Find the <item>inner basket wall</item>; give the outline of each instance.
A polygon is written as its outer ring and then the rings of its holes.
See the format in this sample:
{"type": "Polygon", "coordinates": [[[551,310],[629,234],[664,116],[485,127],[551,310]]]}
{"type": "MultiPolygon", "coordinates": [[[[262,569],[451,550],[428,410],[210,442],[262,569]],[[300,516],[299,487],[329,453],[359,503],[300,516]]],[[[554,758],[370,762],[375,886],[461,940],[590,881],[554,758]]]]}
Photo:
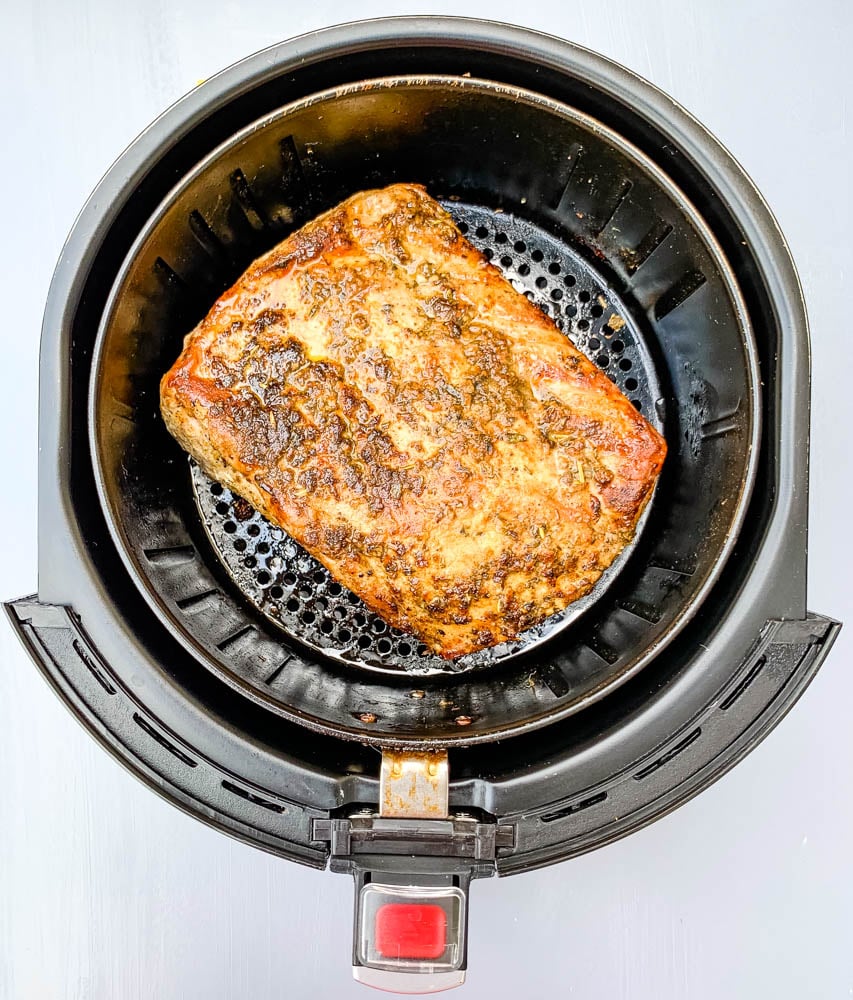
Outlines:
{"type": "Polygon", "coordinates": [[[338,732],[435,741],[511,729],[571,711],[633,673],[674,631],[715,572],[736,526],[748,484],[756,424],[751,350],[727,270],[690,211],[644,162],[585,117],[470,82],[407,83],[358,86],[264,121],[215,157],[170,199],[131,255],[103,329],[93,380],[94,441],[109,515],[138,584],[186,644],[225,679],[275,711],[338,732]],[[178,352],[181,339],[244,266],[302,222],[354,191],[396,180],[419,181],[440,198],[463,201],[527,220],[572,247],[622,300],[653,355],[662,390],[656,404],[671,448],[645,538],[603,600],[551,643],[493,675],[445,678],[438,684],[364,676],[291,643],[250,608],[219,568],[197,521],[185,458],[163,429],[157,411],[157,382],[178,352]]]}

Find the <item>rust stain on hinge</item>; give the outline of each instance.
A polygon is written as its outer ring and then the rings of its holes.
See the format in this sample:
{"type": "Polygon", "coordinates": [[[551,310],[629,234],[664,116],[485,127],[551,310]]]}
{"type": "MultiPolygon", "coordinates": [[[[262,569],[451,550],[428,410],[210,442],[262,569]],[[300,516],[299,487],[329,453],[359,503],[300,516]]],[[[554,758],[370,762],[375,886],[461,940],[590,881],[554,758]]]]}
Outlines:
{"type": "Polygon", "coordinates": [[[442,818],[448,816],[448,756],[446,751],[398,751],[385,749],[382,753],[380,776],[380,816],[429,819],[442,818]]]}

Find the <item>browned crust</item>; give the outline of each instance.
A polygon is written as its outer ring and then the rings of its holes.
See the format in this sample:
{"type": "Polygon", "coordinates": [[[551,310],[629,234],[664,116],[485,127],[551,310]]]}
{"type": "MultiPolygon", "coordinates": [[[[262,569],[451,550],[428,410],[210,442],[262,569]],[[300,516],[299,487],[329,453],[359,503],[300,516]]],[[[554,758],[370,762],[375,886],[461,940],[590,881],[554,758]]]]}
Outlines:
{"type": "Polygon", "coordinates": [[[443,657],[456,657],[510,638],[585,594],[632,536],[665,457],[666,445],[658,433],[605,376],[590,362],[460,234],[447,213],[419,186],[400,184],[354,196],[298,231],[253,264],[186,339],[183,352],[161,382],[161,409],[168,429],[204,469],[286,530],[390,624],[415,635],[443,657]]]}

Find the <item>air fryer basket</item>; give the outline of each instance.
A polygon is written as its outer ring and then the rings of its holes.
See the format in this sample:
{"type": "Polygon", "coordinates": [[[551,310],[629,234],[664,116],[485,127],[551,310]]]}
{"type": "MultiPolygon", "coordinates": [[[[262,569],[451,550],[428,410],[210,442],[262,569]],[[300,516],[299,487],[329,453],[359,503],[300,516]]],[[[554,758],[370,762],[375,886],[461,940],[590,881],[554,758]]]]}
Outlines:
{"type": "Polygon", "coordinates": [[[519,872],[591,850],[648,823],[697,793],[740,759],[785,715],[813,677],[841,626],[806,607],[809,358],[806,316],[793,262],[767,206],[730,154],[670,98],[615,64],[563,41],[504,25],[453,18],[402,18],[342,26],[273,46],[207,81],[157,120],[113,165],[76,221],[54,276],[45,313],[40,367],[39,594],[7,604],[10,619],[49,683],[96,739],[151,788],[207,823],[282,857],[355,875],[357,894],[354,966],[358,979],[391,988],[437,990],[464,978],[468,883],[474,877],[519,872]],[[186,333],[248,262],[304,221],[355,190],[395,180],[419,181],[440,198],[472,239],[590,355],[666,434],[670,454],[636,541],[583,604],[512,645],[450,665],[433,661],[360,607],[286,537],[193,468],[164,430],[157,412],[157,383],[186,333]],[[376,900],[441,907],[453,936],[440,960],[389,962],[372,947],[376,900]],[[393,803],[394,782],[409,775],[420,790],[393,803]]]}
{"type": "Polygon", "coordinates": [[[378,742],[471,742],[541,724],[579,709],[637,672],[695,612],[735,543],[754,477],[759,429],[757,358],[746,311],[728,264],[697,210],[671,181],[634,147],[592,118],[535,94],[471,78],[404,77],[373,80],[311,96],[253,123],[210,154],[170,192],[133,244],[110,297],[91,369],[91,433],[104,504],[117,545],[145,597],[171,621],[176,634],[208,668],[266,706],[323,730],[378,742]],[[593,358],[665,434],[670,445],[666,469],[636,544],[588,599],[519,642],[448,665],[419,651],[412,637],[393,634],[291,542],[195,471],[193,492],[189,464],[164,429],[158,411],[158,380],[179,352],[183,337],[249,262],[307,219],[356,191],[398,180],[417,181],[442,200],[471,238],[593,358]]]}

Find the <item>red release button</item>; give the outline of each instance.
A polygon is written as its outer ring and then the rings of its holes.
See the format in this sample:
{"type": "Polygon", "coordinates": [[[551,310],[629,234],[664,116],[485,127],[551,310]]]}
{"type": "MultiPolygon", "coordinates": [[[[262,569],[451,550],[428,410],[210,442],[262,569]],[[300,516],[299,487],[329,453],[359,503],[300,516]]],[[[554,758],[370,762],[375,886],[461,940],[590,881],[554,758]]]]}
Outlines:
{"type": "Polygon", "coordinates": [[[391,959],[438,959],[446,948],[446,915],[442,907],[436,904],[388,903],[378,908],[375,918],[375,948],[383,957],[391,959]]]}

